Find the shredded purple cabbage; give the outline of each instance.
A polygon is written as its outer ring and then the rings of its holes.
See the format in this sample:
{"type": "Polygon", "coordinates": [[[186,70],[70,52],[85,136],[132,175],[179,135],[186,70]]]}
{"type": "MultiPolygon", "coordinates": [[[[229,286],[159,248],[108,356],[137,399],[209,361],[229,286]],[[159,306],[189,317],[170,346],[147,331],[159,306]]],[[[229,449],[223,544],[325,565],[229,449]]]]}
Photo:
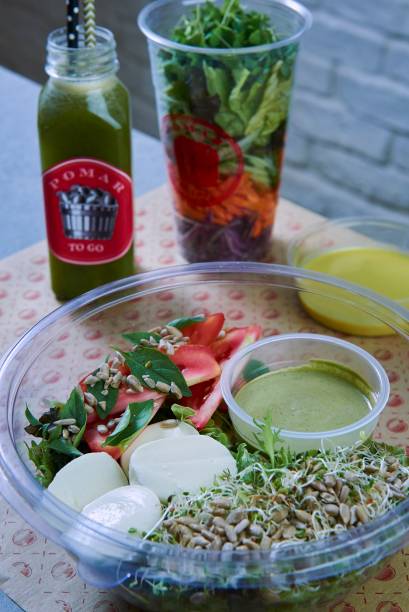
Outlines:
{"type": "Polygon", "coordinates": [[[271,245],[271,227],[265,229],[256,237],[251,236],[254,220],[251,216],[244,216],[235,218],[229,223],[225,225],[216,224],[208,220],[201,222],[177,215],[177,224],[179,239],[183,255],[189,262],[194,263],[210,261],[258,261],[266,259],[270,255],[271,245]]]}

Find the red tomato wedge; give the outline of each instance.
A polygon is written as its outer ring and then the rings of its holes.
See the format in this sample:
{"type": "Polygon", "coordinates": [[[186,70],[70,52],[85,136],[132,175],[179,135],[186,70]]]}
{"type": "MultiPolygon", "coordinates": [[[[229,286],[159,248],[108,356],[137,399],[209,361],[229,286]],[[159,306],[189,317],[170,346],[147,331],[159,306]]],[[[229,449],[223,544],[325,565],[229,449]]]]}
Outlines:
{"type": "MultiPolygon", "coordinates": [[[[102,420],[97,417],[91,426],[88,425],[84,433],[84,439],[90,449],[91,452],[106,452],[111,455],[114,459],[119,459],[123,451],[121,448],[114,446],[101,446],[110,433],[111,432],[101,433],[97,430],[97,426],[101,424],[106,424],[114,414],[112,411],[106,419],[102,420]]],[[[154,407],[151,418],[153,418],[165,400],[165,396],[162,394],[159,398],[157,393],[147,391],[146,393],[126,394],[129,399],[126,404],[123,404],[122,412],[126,409],[127,405],[136,401],[146,401],[149,399],[154,399],[154,407]],[[152,397],[147,397],[148,393],[152,396],[156,394],[156,398],[152,397]],[[144,400],[140,399],[141,395],[145,395],[144,400]],[[140,396],[137,400],[133,399],[134,396],[140,396]]],[[[137,435],[139,435],[143,429],[141,429],[137,435]]]]}
{"type": "Polygon", "coordinates": [[[199,429],[205,427],[209,420],[220,405],[222,401],[222,397],[219,384],[220,378],[221,377],[195,385],[190,388],[192,395],[191,397],[183,398],[181,401],[182,404],[196,410],[196,415],[192,417],[192,423],[199,429]]]}
{"type": "MultiPolygon", "coordinates": [[[[105,434],[98,433],[96,425],[91,427],[87,427],[84,433],[84,439],[88,446],[91,452],[105,452],[112,456],[115,460],[119,459],[122,453],[121,448],[113,446],[108,446],[102,447],[102,445],[109,433],[105,434]]],[[[103,422],[98,421],[98,425],[103,422]]]]}
{"type": "MultiPolygon", "coordinates": [[[[152,399],[156,402],[163,399],[163,394],[150,390],[145,390],[141,392],[129,393],[126,392],[126,388],[120,387],[116,403],[109,415],[108,419],[122,414],[128,405],[128,404],[136,402],[143,402],[152,399]]],[[[95,412],[87,415],[87,423],[90,424],[99,420],[97,413],[95,412]]],[[[88,389],[92,394],[92,387],[88,389]]]]}
{"type": "Polygon", "coordinates": [[[262,328],[258,325],[251,325],[251,326],[236,328],[232,328],[226,332],[226,335],[212,343],[210,347],[217,361],[221,364],[239,350],[259,339],[262,335],[262,328]]]}
{"type": "Polygon", "coordinates": [[[209,347],[196,345],[186,345],[179,348],[174,355],[169,356],[172,361],[181,371],[189,387],[215,378],[220,375],[220,367],[214,357],[212,352],[209,347]]]}
{"type": "Polygon", "coordinates": [[[200,345],[209,345],[216,340],[223,327],[225,320],[224,313],[214,313],[206,317],[204,321],[192,324],[183,328],[182,331],[184,335],[189,337],[191,344],[200,345]]]}

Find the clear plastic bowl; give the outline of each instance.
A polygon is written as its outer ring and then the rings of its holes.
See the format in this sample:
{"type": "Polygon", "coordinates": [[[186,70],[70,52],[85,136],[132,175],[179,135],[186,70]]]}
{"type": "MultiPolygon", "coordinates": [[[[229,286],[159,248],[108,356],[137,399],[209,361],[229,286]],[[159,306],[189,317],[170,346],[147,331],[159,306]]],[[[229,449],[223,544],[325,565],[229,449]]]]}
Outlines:
{"type": "MultiPolygon", "coordinates": [[[[366,437],[371,435],[376,426],[389,398],[390,386],[386,372],[379,362],[365,350],[349,342],[336,338],[315,334],[285,334],[260,340],[235,354],[229,361],[222,374],[221,385],[222,393],[228,407],[229,415],[236,430],[240,436],[253,446],[259,447],[257,436],[260,432],[253,419],[240,405],[235,399],[236,394],[249,380],[244,372],[252,361],[269,370],[273,370],[301,365],[315,359],[335,362],[351,369],[367,382],[371,389],[372,408],[366,416],[347,426],[327,431],[309,432],[280,430],[280,435],[285,445],[298,452],[325,447],[346,446],[359,441],[362,435],[366,437]]],[[[259,375],[255,370],[254,379],[259,375]]]]}
{"type": "MultiPolygon", "coordinates": [[[[405,307],[409,308],[409,272],[402,272],[407,258],[409,271],[409,224],[387,219],[368,217],[351,217],[334,220],[329,220],[313,225],[290,241],[287,252],[287,258],[289,265],[320,272],[324,271],[345,281],[356,283],[379,293],[405,307]],[[380,249],[395,253],[394,257],[400,258],[400,265],[396,259],[387,261],[380,249]],[[362,256],[365,248],[378,253],[375,259],[367,254],[362,256]]],[[[339,307],[339,303],[313,296],[304,295],[302,302],[307,312],[317,320],[331,328],[342,332],[368,336],[380,336],[392,333],[382,322],[370,319],[363,313],[359,314],[345,306],[339,307]]],[[[342,289],[337,288],[330,292],[335,297],[342,297],[342,289]]]]}
{"type": "MultiPolygon", "coordinates": [[[[224,310],[229,326],[261,323],[265,334],[293,332],[307,327],[310,332],[325,333],[323,327],[308,318],[299,306],[300,279],[308,280],[315,293],[326,296],[333,287],[343,286],[348,305],[358,301],[357,312],[365,311],[393,329],[396,335],[388,338],[388,348],[402,357],[397,367],[402,384],[409,379],[409,312],[395,304],[363,290],[320,275],[293,268],[263,264],[214,263],[168,268],[118,281],[83,295],[48,315],[28,332],[3,356],[0,366],[0,390],[3,418],[0,430],[0,489],[5,498],[34,528],[61,546],[77,559],[78,572],[85,581],[100,588],[114,588],[140,610],[179,612],[256,610],[263,612],[275,609],[296,610],[316,610],[319,604],[335,601],[377,571],[377,567],[409,541],[409,499],[377,520],[338,536],[311,543],[294,545],[265,552],[215,552],[194,550],[143,541],[133,536],[111,531],[73,511],[41,487],[35,478],[27,456],[24,411],[26,401],[38,416],[51,398],[65,398],[81,376],[95,367],[104,356],[109,346],[118,343],[118,334],[126,329],[144,329],[177,316],[206,311],[224,310]],[[92,338],[92,350],[83,348],[84,338],[92,338]]],[[[386,346],[378,339],[349,338],[372,354],[387,358],[386,346]]],[[[397,428],[387,429],[384,421],[384,440],[404,445],[408,439],[397,428]]]]}

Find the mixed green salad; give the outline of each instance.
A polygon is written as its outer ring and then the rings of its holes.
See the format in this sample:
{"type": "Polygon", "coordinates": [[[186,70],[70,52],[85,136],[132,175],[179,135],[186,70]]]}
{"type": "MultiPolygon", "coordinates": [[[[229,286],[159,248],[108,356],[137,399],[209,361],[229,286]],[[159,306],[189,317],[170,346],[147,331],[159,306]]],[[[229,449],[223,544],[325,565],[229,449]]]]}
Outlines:
{"type": "Polygon", "coordinates": [[[207,2],[195,5],[181,18],[171,33],[171,40],[184,45],[232,52],[205,54],[187,50],[159,48],[153,57],[154,69],[159,75],[158,102],[170,173],[182,237],[186,234],[186,247],[190,260],[203,261],[214,258],[216,252],[219,259],[259,257],[269,241],[276,205],[297,44],[290,44],[271,49],[252,50],[252,47],[273,43],[285,39],[285,33],[277,31],[268,15],[243,8],[239,0],[225,0],[222,4],[207,2]]]}
{"type": "MultiPolygon", "coordinates": [[[[264,550],[291,542],[317,540],[366,523],[383,514],[407,497],[409,490],[409,470],[402,450],[367,440],[348,448],[324,449],[297,454],[284,447],[278,431],[274,429],[270,416],[258,421],[260,450],[254,450],[238,438],[225,411],[219,384],[221,371],[232,354],[261,337],[261,328],[257,326],[226,328],[223,312],[178,319],[146,331],[133,331],[123,334],[127,348],[117,347],[97,369],[85,376],[73,390],[65,403],[56,402],[37,419],[26,407],[27,433],[39,439],[28,445],[29,456],[35,465],[40,482],[64,502],[107,526],[154,541],[206,550],[264,550]]],[[[263,364],[250,363],[243,375],[250,380],[263,364]]]]}

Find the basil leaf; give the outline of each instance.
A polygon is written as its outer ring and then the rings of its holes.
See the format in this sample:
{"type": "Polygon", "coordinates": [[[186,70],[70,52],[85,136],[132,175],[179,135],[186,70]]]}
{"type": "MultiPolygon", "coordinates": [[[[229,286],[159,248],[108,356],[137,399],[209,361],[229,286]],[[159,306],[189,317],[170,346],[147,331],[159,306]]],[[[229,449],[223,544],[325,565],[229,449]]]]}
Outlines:
{"type": "MultiPolygon", "coordinates": [[[[113,409],[116,403],[118,396],[119,390],[112,387],[108,387],[108,394],[105,395],[101,392],[104,391],[104,381],[99,381],[92,385],[87,385],[87,390],[96,398],[98,403],[96,407],[97,414],[101,419],[105,419],[109,415],[113,409]],[[99,404],[99,402],[106,402],[105,410],[99,404]]],[[[92,374],[94,375],[100,370],[98,369],[92,374]]]]}
{"type": "Polygon", "coordinates": [[[176,418],[179,420],[184,421],[190,421],[190,417],[194,416],[197,413],[194,409],[175,403],[171,406],[171,410],[176,418]]]}
{"type": "Polygon", "coordinates": [[[174,327],[178,329],[182,329],[195,323],[199,323],[204,321],[206,319],[205,315],[197,315],[197,316],[177,318],[166,324],[173,327],[174,327]]]}
{"type": "Polygon", "coordinates": [[[180,390],[183,396],[192,396],[185,379],[177,366],[172,362],[168,356],[153,348],[141,347],[132,352],[122,352],[126,362],[132,373],[146,388],[151,389],[144,380],[143,376],[148,376],[155,382],[163,382],[169,385],[174,382],[180,390]],[[145,367],[148,362],[152,363],[149,368],[145,367]]]}
{"type": "Polygon", "coordinates": [[[26,405],[25,412],[25,416],[26,418],[30,424],[31,425],[37,427],[42,427],[42,425],[38,419],[32,415],[32,414],[29,409],[27,403],[26,405]]]}
{"type": "Polygon", "coordinates": [[[264,363],[260,361],[255,359],[251,359],[245,366],[242,373],[243,378],[247,383],[257,377],[267,373],[271,370],[264,363]]]}
{"type": "Polygon", "coordinates": [[[64,406],[60,409],[59,416],[60,419],[67,418],[74,418],[76,421],[76,425],[81,429],[76,435],[73,441],[74,446],[77,447],[81,440],[84,433],[87,420],[87,414],[84,406],[84,402],[77,388],[74,388],[64,406]]]}
{"type": "Polygon", "coordinates": [[[129,332],[122,334],[123,338],[129,341],[134,345],[139,345],[142,339],[149,340],[152,336],[158,343],[161,338],[160,334],[156,333],[144,332],[129,332]]]}
{"type": "Polygon", "coordinates": [[[125,450],[137,433],[147,425],[153,416],[154,406],[153,400],[149,400],[144,402],[138,402],[129,404],[122,416],[116,427],[112,432],[105,440],[102,444],[102,447],[107,446],[118,446],[125,450]]]}
{"type": "Polygon", "coordinates": [[[58,438],[60,439],[53,440],[48,443],[48,448],[57,452],[61,454],[66,455],[73,457],[77,457],[83,455],[72,443],[67,440],[63,438],[58,438]]]}

